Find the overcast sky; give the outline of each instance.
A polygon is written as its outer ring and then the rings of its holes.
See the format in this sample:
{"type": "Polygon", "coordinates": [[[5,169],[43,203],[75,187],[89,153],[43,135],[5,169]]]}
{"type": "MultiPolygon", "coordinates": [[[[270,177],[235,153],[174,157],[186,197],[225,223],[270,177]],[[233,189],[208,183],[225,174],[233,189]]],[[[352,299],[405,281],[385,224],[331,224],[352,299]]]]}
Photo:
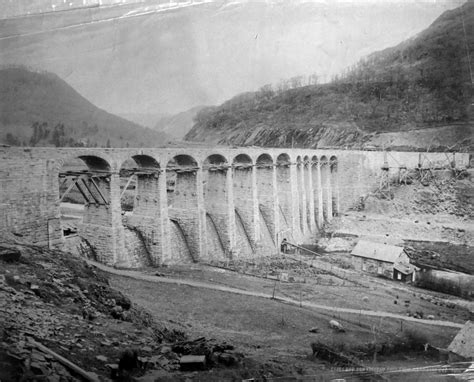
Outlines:
{"type": "MultiPolygon", "coordinates": [[[[425,29],[442,13],[463,3],[454,0],[436,1],[381,0],[323,1],[217,1],[205,4],[196,1],[173,3],[167,1],[158,1],[118,7],[93,8],[6,20],[0,24],[0,65],[23,64],[35,69],[50,71],[60,76],[90,101],[108,111],[116,113],[145,113],[172,114],[199,105],[218,104],[241,92],[256,90],[263,85],[296,76],[315,73],[322,79],[327,79],[370,53],[399,43],[425,29]],[[177,8],[166,12],[167,7],[177,8]]],[[[2,5],[9,4],[39,4],[28,0],[0,0],[2,5]]]]}

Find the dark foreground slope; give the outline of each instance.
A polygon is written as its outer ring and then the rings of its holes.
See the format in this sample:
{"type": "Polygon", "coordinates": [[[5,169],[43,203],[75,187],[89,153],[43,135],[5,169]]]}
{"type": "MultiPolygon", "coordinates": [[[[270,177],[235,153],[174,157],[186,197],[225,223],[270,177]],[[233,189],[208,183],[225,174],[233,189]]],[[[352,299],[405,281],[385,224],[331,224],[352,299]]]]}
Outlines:
{"type": "Polygon", "coordinates": [[[35,146],[74,146],[78,145],[95,146],[131,147],[142,146],[158,146],[163,144],[165,135],[138,125],[122,118],[118,117],[98,108],[83,97],[64,81],[54,74],[45,72],[35,72],[22,68],[7,68],[0,71],[0,141],[13,145],[25,144],[35,146]]]}
{"type": "Polygon", "coordinates": [[[472,89],[467,52],[474,52],[474,2],[468,2],[461,7],[444,13],[427,29],[415,37],[397,46],[371,55],[348,70],[329,84],[300,87],[288,90],[274,89],[268,86],[255,93],[249,93],[238,96],[217,107],[206,108],[197,115],[193,129],[187,134],[186,139],[243,145],[292,146],[322,147],[327,146],[345,146],[360,147],[376,143],[382,146],[397,146],[397,137],[408,132],[426,130],[422,137],[410,141],[410,136],[404,138],[415,148],[433,146],[446,146],[456,145],[460,149],[472,146],[472,118],[471,105],[472,89]],[[380,139],[379,134],[384,134],[385,139],[380,139]]]}
{"type": "Polygon", "coordinates": [[[131,381],[142,376],[154,380],[159,376],[169,381],[184,381],[179,372],[181,356],[191,353],[209,355],[208,369],[217,376],[213,379],[204,377],[200,380],[223,380],[218,373],[226,372],[227,364],[221,360],[239,360],[243,357],[233,350],[233,345],[202,337],[195,340],[188,340],[181,323],[158,319],[110,286],[106,275],[69,253],[54,251],[26,244],[6,242],[3,237],[0,241],[0,380],[5,381],[83,381],[76,371],[45,351],[44,346],[73,363],[91,376],[90,381],[131,381]],[[122,353],[135,351],[139,358],[129,357],[125,363],[122,353]]]}

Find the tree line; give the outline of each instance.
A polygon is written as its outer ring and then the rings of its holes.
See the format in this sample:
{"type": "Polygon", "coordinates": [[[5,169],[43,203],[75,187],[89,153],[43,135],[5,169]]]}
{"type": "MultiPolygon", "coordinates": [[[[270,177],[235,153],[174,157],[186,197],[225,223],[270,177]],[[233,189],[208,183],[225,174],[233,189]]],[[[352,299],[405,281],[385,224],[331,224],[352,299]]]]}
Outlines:
{"type": "MultiPolygon", "coordinates": [[[[32,147],[39,146],[70,147],[104,147],[102,148],[112,147],[110,137],[100,145],[97,139],[91,138],[98,133],[99,129],[97,125],[87,126],[87,124],[79,131],[73,128],[68,128],[61,122],[57,123],[51,127],[48,122],[44,122],[34,121],[31,126],[31,137],[22,139],[11,132],[6,133],[4,140],[7,145],[14,146],[28,146],[32,147]],[[79,133],[83,136],[88,134],[89,138],[80,138],[76,137],[79,133]]],[[[130,146],[127,141],[126,147],[130,146]]]]}

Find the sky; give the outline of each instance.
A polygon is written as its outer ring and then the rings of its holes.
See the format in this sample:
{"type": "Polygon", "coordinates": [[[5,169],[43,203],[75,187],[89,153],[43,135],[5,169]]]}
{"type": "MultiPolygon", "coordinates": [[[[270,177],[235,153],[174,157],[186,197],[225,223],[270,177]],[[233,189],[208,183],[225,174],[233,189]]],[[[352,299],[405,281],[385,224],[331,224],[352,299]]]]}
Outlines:
{"type": "MultiPolygon", "coordinates": [[[[266,84],[273,84],[295,76],[316,74],[321,80],[326,80],[370,53],[395,45],[427,28],[442,13],[463,3],[455,1],[362,0],[344,1],[191,1],[178,3],[160,0],[114,7],[92,8],[9,19],[0,23],[0,65],[22,64],[34,69],[53,72],[65,80],[82,95],[99,107],[117,114],[173,114],[200,105],[218,104],[242,92],[253,91],[266,84]]],[[[2,12],[6,3],[15,3],[8,0],[0,0],[2,12]]],[[[26,5],[33,2],[23,0],[26,5]]]]}

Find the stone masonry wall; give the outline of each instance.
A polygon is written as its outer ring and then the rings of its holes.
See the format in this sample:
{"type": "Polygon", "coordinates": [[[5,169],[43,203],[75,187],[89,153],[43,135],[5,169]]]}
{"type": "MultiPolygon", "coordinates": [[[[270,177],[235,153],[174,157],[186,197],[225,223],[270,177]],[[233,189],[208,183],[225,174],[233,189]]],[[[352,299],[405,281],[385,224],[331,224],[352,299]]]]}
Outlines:
{"type": "MultiPolygon", "coordinates": [[[[283,224],[289,225],[299,243],[316,240],[318,232],[310,227],[321,218],[321,195],[328,220],[332,217],[330,209],[338,207],[341,213],[354,205],[360,197],[372,191],[379,185],[384,163],[389,167],[389,177],[397,177],[401,167],[416,168],[456,166],[464,167],[469,165],[469,154],[381,152],[371,151],[245,148],[151,149],[20,148],[0,147],[0,236],[16,237],[20,240],[51,247],[61,247],[64,241],[60,224],[59,173],[69,158],[82,158],[92,171],[101,163],[107,163],[108,180],[100,178],[99,186],[109,203],[105,206],[94,203],[87,206],[79,234],[95,248],[99,260],[109,264],[131,266],[134,261],[127,253],[120,201],[121,192],[118,171],[126,160],[136,156],[149,157],[163,168],[177,155],[190,155],[198,165],[193,172],[178,172],[174,194],[166,195],[166,178],[161,174],[157,182],[144,180],[139,186],[140,198],[130,218],[133,226],[139,228],[148,248],[153,248],[153,262],[157,264],[189,261],[189,252],[195,260],[212,258],[206,237],[206,213],[222,214],[224,220],[216,223],[220,228],[222,224],[226,244],[231,252],[238,254],[243,231],[250,240],[255,256],[259,255],[258,248],[254,246],[262,230],[262,214],[274,242],[283,224]],[[230,164],[238,155],[245,155],[251,159],[248,169],[228,168],[224,185],[212,192],[203,190],[203,161],[214,153],[220,155],[230,164]],[[337,172],[332,173],[329,189],[324,193],[325,180],[323,174],[318,179],[318,165],[323,157],[337,160],[337,172]],[[283,154],[289,158],[291,200],[284,174],[275,167],[275,158],[283,154]],[[296,166],[298,158],[312,158],[305,171],[302,166],[298,180],[296,166]],[[263,154],[272,159],[262,168],[257,166],[257,159],[263,154]],[[239,212],[239,228],[237,228],[235,209],[239,212]],[[300,224],[307,233],[302,236],[300,224]],[[187,245],[183,243],[183,235],[186,236],[187,245]]],[[[275,252],[279,243],[273,242],[275,252]]]]}

